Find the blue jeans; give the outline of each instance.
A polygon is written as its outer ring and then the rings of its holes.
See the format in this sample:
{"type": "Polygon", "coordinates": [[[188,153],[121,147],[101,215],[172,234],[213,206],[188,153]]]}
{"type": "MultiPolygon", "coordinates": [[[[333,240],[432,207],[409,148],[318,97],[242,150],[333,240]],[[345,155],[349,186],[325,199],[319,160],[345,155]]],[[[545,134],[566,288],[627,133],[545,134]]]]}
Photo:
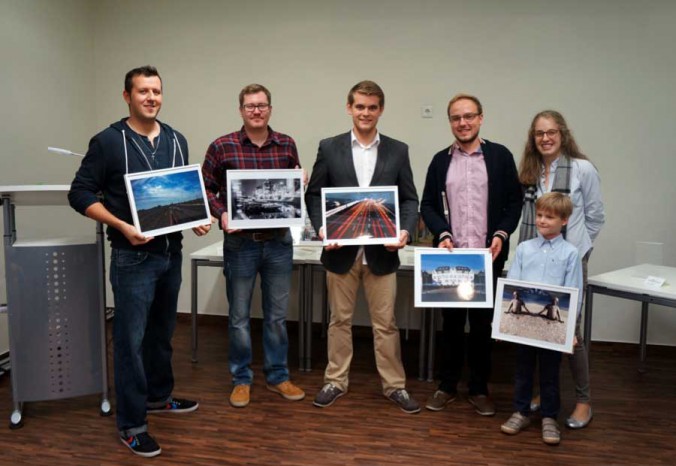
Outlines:
{"type": "Polygon", "coordinates": [[[253,379],[253,373],[251,369],[252,349],[250,330],[250,305],[257,274],[261,276],[263,324],[264,372],[268,384],[275,385],[290,379],[287,363],[288,341],[286,321],[293,263],[293,253],[291,236],[288,232],[285,236],[262,242],[255,242],[250,239],[227,233],[224,240],[224,274],[226,281],[226,292],[229,305],[229,366],[234,385],[251,384],[253,379]]]}
{"type": "Polygon", "coordinates": [[[560,397],[559,374],[562,355],[560,352],[518,344],[516,355],[516,366],[514,400],[514,409],[524,415],[530,414],[530,407],[533,391],[533,383],[536,364],[539,368],[539,373],[541,404],[541,410],[542,416],[557,419],[560,409],[560,397]]]}
{"type": "Polygon", "coordinates": [[[158,254],[132,250],[113,249],[111,255],[110,279],[115,299],[115,312],[113,332],[117,428],[124,437],[147,431],[146,406],[170,400],[174,383],[171,361],[172,355],[171,339],[175,329],[178,294],[181,282],[181,253],[158,254]]]}

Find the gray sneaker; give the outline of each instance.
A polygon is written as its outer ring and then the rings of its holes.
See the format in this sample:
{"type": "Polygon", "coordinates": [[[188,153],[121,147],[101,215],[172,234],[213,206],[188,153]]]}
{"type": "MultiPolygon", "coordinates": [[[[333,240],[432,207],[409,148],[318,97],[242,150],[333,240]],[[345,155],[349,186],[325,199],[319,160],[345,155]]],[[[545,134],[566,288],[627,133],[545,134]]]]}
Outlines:
{"type": "Polygon", "coordinates": [[[402,411],[408,414],[414,414],[420,412],[420,407],[417,401],[411,397],[408,392],[404,389],[397,389],[388,396],[388,398],[399,406],[402,411]]]}
{"type": "Polygon", "coordinates": [[[322,408],[330,406],[340,397],[346,393],[331,383],[326,383],[323,387],[317,394],[313,402],[313,405],[322,408]]]}
{"type": "Polygon", "coordinates": [[[501,425],[501,431],[509,435],[515,435],[530,425],[530,419],[518,412],[514,412],[511,416],[505,423],[501,425]]]}
{"type": "Polygon", "coordinates": [[[439,411],[443,410],[446,406],[455,400],[457,396],[457,393],[448,393],[441,390],[436,390],[427,400],[425,405],[426,409],[433,411],[439,411]]]}

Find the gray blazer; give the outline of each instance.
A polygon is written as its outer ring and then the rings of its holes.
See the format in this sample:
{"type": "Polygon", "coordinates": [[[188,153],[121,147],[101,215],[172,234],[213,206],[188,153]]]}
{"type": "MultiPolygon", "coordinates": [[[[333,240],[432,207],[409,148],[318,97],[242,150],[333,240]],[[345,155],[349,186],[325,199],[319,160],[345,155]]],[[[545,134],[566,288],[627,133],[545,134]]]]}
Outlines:
{"type": "MultiPolygon", "coordinates": [[[[331,138],[325,139],[320,142],[317,156],[305,196],[307,210],[314,228],[318,232],[322,225],[321,189],[325,187],[358,187],[359,185],[353,162],[350,131],[331,138]]],[[[398,186],[398,196],[400,215],[400,229],[407,230],[412,237],[417,226],[418,216],[418,195],[415,187],[406,144],[381,134],[376,164],[370,186],[398,186]]],[[[383,275],[395,272],[400,265],[398,252],[390,252],[381,245],[369,245],[364,248],[369,267],[374,274],[383,275]]],[[[330,251],[324,250],[320,260],[328,271],[341,274],[348,273],[355,260],[360,246],[345,246],[339,249],[330,251]]]]}

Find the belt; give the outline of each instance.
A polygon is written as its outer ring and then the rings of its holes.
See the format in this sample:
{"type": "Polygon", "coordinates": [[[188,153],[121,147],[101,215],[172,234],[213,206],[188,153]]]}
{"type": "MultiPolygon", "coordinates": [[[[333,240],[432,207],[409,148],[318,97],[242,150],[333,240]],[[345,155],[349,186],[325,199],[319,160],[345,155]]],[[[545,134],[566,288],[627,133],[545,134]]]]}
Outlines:
{"type": "Polygon", "coordinates": [[[230,234],[241,237],[246,238],[255,242],[263,242],[275,239],[284,236],[287,230],[283,228],[279,229],[253,230],[246,230],[230,234]]]}

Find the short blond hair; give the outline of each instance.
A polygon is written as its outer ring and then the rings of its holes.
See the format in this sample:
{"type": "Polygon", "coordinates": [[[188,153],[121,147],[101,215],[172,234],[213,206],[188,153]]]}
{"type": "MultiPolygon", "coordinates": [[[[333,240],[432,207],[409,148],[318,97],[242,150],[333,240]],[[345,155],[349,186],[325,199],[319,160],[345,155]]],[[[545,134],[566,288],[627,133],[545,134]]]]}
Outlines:
{"type": "Polygon", "coordinates": [[[477,107],[477,111],[479,115],[483,115],[483,110],[482,105],[479,99],[475,96],[469,94],[459,93],[452,97],[448,104],[447,109],[447,114],[450,120],[450,109],[453,104],[460,100],[469,100],[475,103],[477,107]]]}
{"type": "Polygon", "coordinates": [[[572,213],[573,209],[573,204],[569,196],[559,192],[551,192],[545,194],[537,199],[535,206],[537,211],[544,211],[552,213],[564,220],[568,219],[572,213]]]}

